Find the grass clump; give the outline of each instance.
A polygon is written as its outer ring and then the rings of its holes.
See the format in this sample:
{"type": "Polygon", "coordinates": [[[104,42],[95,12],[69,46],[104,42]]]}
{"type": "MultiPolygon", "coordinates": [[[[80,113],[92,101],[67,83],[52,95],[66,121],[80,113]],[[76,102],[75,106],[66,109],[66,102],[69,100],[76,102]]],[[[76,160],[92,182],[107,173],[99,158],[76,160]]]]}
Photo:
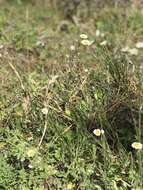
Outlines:
{"type": "Polygon", "coordinates": [[[142,157],[142,76],[141,72],[142,68],[142,48],[137,48],[137,43],[141,42],[142,30],[142,14],[139,9],[129,6],[127,7],[105,6],[101,11],[94,15],[88,15],[88,22],[83,19],[82,15],[76,15],[78,22],[69,20],[63,21],[63,15],[56,10],[50,7],[46,7],[49,11],[46,15],[45,7],[39,7],[39,4],[23,3],[19,1],[21,3],[15,4],[4,3],[0,16],[1,35],[0,42],[0,77],[1,83],[0,88],[1,92],[0,99],[0,186],[1,189],[47,190],[58,190],[62,189],[69,190],[112,190],[123,190],[143,188],[142,157]],[[127,14],[123,14],[125,9],[127,14]]]}

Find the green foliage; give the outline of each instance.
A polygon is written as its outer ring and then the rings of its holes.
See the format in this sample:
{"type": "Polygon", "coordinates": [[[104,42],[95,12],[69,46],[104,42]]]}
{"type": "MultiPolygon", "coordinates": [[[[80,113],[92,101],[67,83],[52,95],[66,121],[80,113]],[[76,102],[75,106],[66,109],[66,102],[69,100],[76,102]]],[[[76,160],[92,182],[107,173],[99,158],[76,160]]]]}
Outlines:
{"type": "Polygon", "coordinates": [[[1,170],[0,175],[0,188],[4,190],[7,189],[12,189],[11,187],[15,185],[16,183],[16,174],[14,170],[11,165],[9,165],[6,161],[6,157],[3,157],[2,153],[0,156],[0,172],[1,170]]]}
{"type": "Polygon", "coordinates": [[[130,49],[135,47],[135,43],[139,41],[142,34],[142,15],[139,10],[127,6],[125,16],[123,7],[105,6],[101,11],[98,6],[96,14],[89,14],[92,9],[92,1],[84,1],[79,3],[76,1],[62,1],[58,6],[63,10],[67,9],[71,15],[70,20],[62,22],[63,16],[55,9],[39,6],[38,1],[34,4],[26,3],[25,5],[21,0],[16,3],[9,4],[5,3],[0,15],[1,38],[0,49],[0,57],[1,65],[0,70],[1,90],[0,102],[0,189],[44,190],[45,189],[58,190],[62,189],[71,190],[123,190],[134,189],[143,187],[142,156],[142,150],[133,150],[131,144],[136,141],[142,142],[142,82],[140,73],[140,69],[142,58],[142,49],[138,49],[138,55],[134,55],[130,53],[130,49]],[[80,33],[87,33],[89,41],[92,45],[83,45],[80,33]],[[129,45],[129,49],[127,52],[121,50],[129,45]],[[77,20],[73,20],[73,15],[75,15],[77,20]],[[98,134],[93,130],[99,129],[98,134]]]}

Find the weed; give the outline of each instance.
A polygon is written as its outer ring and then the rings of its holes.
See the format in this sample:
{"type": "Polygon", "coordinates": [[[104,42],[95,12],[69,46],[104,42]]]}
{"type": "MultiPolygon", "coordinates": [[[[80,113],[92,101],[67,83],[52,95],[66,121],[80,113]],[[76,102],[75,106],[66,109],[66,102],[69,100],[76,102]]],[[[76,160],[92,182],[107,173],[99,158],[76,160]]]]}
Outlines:
{"type": "Polygon", "coordinates": [[[69,20],[63,21],[64,15],[59,11],[55,5],[46,6],[48,1],[45,1],[45,7],[39,6],[39,2],[28,2],[16,1],[14,2],[3,2],[0,15],[0,78],[1,82],[0,89],[1,93],[0,100],[0,189],[45,190],[97,190],[123,190],[143,188],[142,175],[142,97],[142,44],[141,40],[142,34],[142,12],[136,7],[132,6],[114,5],[110,6],[105,4],[102,9],[97,8],[96,15],[89,11],[93,8],[91,0],[86,8],[87,1],[77,5],[76,10],[72,7],[72,13],[69,20]],[[80,7],[84,7],[81,11],[80,7]]]}

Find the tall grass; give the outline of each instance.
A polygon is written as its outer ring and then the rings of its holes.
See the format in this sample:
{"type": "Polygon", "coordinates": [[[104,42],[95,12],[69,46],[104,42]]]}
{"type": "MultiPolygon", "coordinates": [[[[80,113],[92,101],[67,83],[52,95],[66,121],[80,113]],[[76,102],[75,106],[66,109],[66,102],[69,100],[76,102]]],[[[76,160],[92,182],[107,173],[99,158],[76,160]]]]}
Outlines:
{"type": "MultiPolygon", "coordinates": [[[[142,13],[138,9],[129,7],[113,7],[106,6],[95,14],[88,15],[88,21],[84,20],[82,14],[78,14],[78,8],[76,15],[79,21],[77,26],[72,20],[65,23],[67,30],[60,30],[59,25],[63,22],[64,16],[53,8],[39,7],[40,1],[35,2],[38,4],[22,4],[19,0],[19,5],[15,4],[4,4],[3,8],[0,14],[1,37],[0,42],[1,47],[0,50],[0,78],[1,82],[0,109],[0,184],[0,189],[27,189],[40,190],[44,189],[57,190],[61,189],[70,190],[116,190],[143,189],[142,174],[142,151],[132,147],[132,143],[137,142],[142,144],[142,76],[141,72],[142,56],[142,49],[138,49],[138,55],[133,55],[129,52],[124,52],[121,50],[127,46],[131,49],[135,47],[136,42],[141,41],[143,21],[142,23],[142,13]],[[80,33],[87,33],[90,46],[84,46],[80,37],[80,33]],[[100,36],[97,35],[97,30],[99,30],[100,36]],[[103,46],[104,41],[108,42],[103,46]],[[44,12],[47,8],[48,12],[44,12]],[[101,129],[103,133],[99,133],[101,129]]],[[[90,11],[84,6],[83,10],[79,9],[79,11],[90,11]]]]}

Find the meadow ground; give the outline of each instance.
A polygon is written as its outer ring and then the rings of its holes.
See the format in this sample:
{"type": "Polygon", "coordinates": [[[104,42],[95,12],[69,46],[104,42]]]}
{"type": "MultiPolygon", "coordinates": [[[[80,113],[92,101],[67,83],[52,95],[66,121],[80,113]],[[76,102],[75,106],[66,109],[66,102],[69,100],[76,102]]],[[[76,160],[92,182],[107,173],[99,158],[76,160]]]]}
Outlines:
{"type": "Polygon", "coordinates": [[[40,6],[39,4],[23,3],[17,0],[17,3],[10,3],[2,2],[0,8],[0,190],[143,190],[143,154],[142,150],[143,114],[143,78],[142,74],[143,70],[143,11],[134,4],[126,6],[118,5],[111,6],[107,5],[90,12],[83,4],[72,19],[65,19],[62,12],[55,5],[47,6],[40,6]]]}

